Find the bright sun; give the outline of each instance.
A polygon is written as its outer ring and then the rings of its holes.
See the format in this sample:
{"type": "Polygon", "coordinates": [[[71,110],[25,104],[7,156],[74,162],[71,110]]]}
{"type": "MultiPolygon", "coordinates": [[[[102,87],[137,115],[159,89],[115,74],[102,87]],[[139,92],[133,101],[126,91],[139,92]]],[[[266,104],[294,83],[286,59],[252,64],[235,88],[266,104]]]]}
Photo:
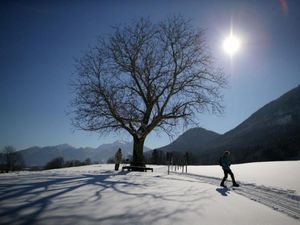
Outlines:
{"type": "Polygon", "coordinates": [[[223,47],[226,53],[227,53],[232,56],[233,55],[240,49],[240,41],[237,37],[232,34],[229,35],[231,36],[229,36],[225,39],[223,43],[223,47]]]}

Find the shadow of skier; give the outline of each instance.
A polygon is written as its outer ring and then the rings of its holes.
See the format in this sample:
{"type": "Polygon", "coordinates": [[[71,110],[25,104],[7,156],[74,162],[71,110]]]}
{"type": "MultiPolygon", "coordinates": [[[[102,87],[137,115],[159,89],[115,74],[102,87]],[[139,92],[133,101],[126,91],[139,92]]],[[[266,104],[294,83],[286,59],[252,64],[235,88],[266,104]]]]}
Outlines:
{"type": "Polygon", "coordinates": [[[217,193],[218,192],[223,196],[228,196],[229,193],[230,195],[230,190],[228,188],[222,187],[224,188],[216,188],[217,193]]]}

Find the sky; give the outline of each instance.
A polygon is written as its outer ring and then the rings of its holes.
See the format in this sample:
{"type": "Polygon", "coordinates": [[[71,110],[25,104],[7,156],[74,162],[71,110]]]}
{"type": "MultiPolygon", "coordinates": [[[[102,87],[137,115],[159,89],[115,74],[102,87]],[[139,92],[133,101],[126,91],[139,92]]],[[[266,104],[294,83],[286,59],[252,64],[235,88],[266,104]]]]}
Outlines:
{"type": "MultiPolygon", "coordinates": [[[[89,46],[93,46],[99,36],[109,34],[113,25],[127,23],[143,16],[155,22],[162,20],[169,16],[180,14],[190,19],[195,27],[205,29],[207,43],[217,65],[223,69],[228,78],[228,88],[223,90],[225,111],[222,115],[202,114],[197,116],[201,127],[222,134],[234,128],[263,106],[300,84],[300,0],[279,0],[249,1],[237,0],[217,1],[213,0],[193,1],[189,0],[181,1],[148,0],[140,1],[111,0],[94,1],[7,1],[0,1],[0,148],[11,144],[18,150],[33,146],[49,146],[67,143],[76,147],[96,147],[104,143],[110,143],[118,140],[131,141],[131,137],[125,134],[112,134],[103,136],[93,133],[75,130],[72,126],[69,107],[72,96],[70,82],[74,78],[75,62],[89,46]],[[231,29],[241,40],[240,50],[231,57],[223,51],[222,42],[229,34],[231,29]]],[[[154,133],[147,137],[145,144],[151,148],[161,147],[173,141],[163,133],[154,133]]],[[[174,138],[183,133],[183,129],[179,128],[174,138]]]]}

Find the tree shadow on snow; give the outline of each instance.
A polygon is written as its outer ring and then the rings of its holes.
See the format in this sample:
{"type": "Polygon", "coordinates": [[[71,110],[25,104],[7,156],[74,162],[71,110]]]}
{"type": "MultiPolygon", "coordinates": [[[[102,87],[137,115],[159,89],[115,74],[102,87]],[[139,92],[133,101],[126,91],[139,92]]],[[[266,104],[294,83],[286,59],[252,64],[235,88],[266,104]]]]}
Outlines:
{"type": "MultiPolygon", "coordinates": [[[[54,202],[65,194],[73,192],[84,186],[91,185],[98,185],[100,188],[95,194],[99,200],[101,197],[101,192],[107,189],[112,189],[118,192],[127,193],[115,187],[120,185],[133,187],[141,185],[128,181],[109,180],[113,177],[127,174],[123,172],[118,173],[107,171],[98,175],[87,175],[81,174],[77,176],[63,177],[59,174],[50,176],[43,174],[33,174],[25,177],[21,177],[20,184],[16,183],[11,177],[11,182],[8,182],[0,184],[0,224],[16,224],[27,225],[38,224],[36,221],[39,216],[47,209],[47,211],[52,210],[47,208],[54,202]],[[39,181],[44,179],[46,181],[39,181]]],[[[19,179],[19,176],[14,178],[19,179]]]]}
{"type": "MultiPolygon", "coordinates": [[[[148,216],[147,220],[150,224],[154,224],[158,221],[176,215],[181,212],[193,210],[198,212],[202,209],[197,208],[193,209],[194,202],[210,197],[205,194],[205,190],[194,193],[195,197],[189,193],[190,199],[185,199],[185,195],[191,191],[187,190],[181,193],[177,191],[168,193],[160,192],[147,192],[147,186],[153,187],[152,181],[139,183],[134,180],[125,176],[128,172],[101,171],[100,174],[58,174],[33,173],[28,175],[16,177],[12,176],[0,184],[0,224],[21,225],[48,224],[63,224],[68,225],[77,224],[81,221],[87,224],[101,224],[103,221],[106,224],[117,224],[121,220],[121,224],[140,224],[141,220],[148,216]],[[141,199],[139,205],[125,207],[123,211],[117,213],[100,215],[92,212],[91,215],[88,213],[77,215],[76,210],[82,205],[93,207],[97,207],[100,203],[105,191],[111,194],[120,193],[126,199],[132,197],[141,199]],[[157,205],[157,206],[148,208],[143,205],[151,198],[158,202],[165,201],[176,204],[181,199],[182,207],[170,210],[165,210],[164,206],[157,205]],[[135,208],[139,208],[138,214],[135,208]]],[[[163,190],[165,187],[158,187],[163,190]]]]}

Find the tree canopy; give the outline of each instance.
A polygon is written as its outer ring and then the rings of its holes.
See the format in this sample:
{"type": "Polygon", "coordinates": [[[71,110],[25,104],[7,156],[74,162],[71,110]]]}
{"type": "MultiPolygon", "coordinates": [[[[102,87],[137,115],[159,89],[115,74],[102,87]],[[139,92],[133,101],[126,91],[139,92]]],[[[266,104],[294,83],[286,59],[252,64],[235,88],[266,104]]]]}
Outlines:
{"type": "Polygon", "coordinates": [[[175,16],[154,24],[149,20],[141,18],[127,25],[113,27],[113,31],[110,35],[100,38],[96,45],[90,48],[76,63],[76,78],[73,84],[75,94],[72,104],[74,110],[73,125],[79,129],[103,133],[125,130],[132,136],[134,141],[133,160],[133,165],[143,165],[143,144],[148,134],[154,130],[162,130],[169,134],[179,124],[187,125],[196,122],[195,114],[207,110],[218,113],[222,110],[220,90],[227,83],[222,71],[216,69],[205,41],[204,30],[195,29],[189,21],[180,16],[175,16]]]}

